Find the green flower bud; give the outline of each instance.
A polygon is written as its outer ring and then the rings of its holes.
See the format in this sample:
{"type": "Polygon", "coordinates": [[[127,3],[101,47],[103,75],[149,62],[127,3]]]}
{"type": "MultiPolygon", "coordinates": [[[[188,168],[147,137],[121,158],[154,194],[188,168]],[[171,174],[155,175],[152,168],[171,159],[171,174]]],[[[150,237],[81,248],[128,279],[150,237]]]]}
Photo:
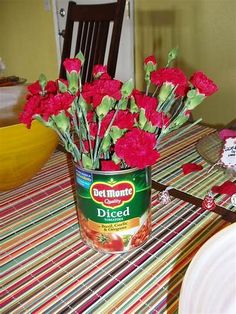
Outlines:
{"type": "Polygon", "coordinates": [[[111,137],[114,143],[116,143],[116,142],[125,132],[125,130],[122,130],[116,126],[112,126],[110,131],[109,134],[111,137]]]}
{"type": "Polygon", "coordinates": [[[143,129],[147,121],[146,115],[145,114],[145,110],[142,108],[141,108],[139,116],[139,126],[142,130],[143,129]]]}
{"type": "Polygon", "coordinates": [[[197,91],[196,90],[192,90],[187,93],[187,99],[185,104],[185,108],[188,110],[192,110],[198,106],[206,97],[204,94],[197,93],[197,91]]]}
{"type": "Polygon", "coordinates": [[[76,71],[72,71],[69,73],[70,72],[66,72],[67,77],[69,85],[68,89],[72,95],[76,95],[77,91],[78,93],[79,86],[78,88],[79,77],[79,73],[76,72],[76,71]]]}
{"type": "Polygon", "coordinates": [[[64,133],[68,132],[70,129],[70,121],[69,117],[66,116],[64,111],[62,111],[57,115],[53,115],[53,120],[56,125],[58,129],[64,133]]]}
{"type": "Polygon", "coordinates": [[[40,74],[39,79],[39,83],[43,91],[44,91],[45,88],[47,84],[47,79],[45,75],[44,74],[40,74]]]}
{"type": "Polygon", "coordinates": [[[104,118],[102,117],[106,116],[110,109],[112,104],[112,99],[108,96],[104,96],[100,105],[96,107],[96,112],[99,118],[104,118]]]}

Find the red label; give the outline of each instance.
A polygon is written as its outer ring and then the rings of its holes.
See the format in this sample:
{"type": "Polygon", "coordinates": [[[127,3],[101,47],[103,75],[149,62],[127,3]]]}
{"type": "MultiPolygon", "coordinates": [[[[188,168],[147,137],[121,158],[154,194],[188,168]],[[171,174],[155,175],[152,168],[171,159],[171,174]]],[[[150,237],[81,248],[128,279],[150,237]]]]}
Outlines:
{"type": "Polygon", "coordinates": [[[123,181],[116,184],[111,185],[106,183],[98,182],[92,184],[90,188],[90,194],[93,200],[98,203],[101,204],[106,207],[110,208],[114,208],[122,206],[125,203],[131,201],[134,196],[135,192],[135,188],[133,184],[131,182],[123,181]]]}

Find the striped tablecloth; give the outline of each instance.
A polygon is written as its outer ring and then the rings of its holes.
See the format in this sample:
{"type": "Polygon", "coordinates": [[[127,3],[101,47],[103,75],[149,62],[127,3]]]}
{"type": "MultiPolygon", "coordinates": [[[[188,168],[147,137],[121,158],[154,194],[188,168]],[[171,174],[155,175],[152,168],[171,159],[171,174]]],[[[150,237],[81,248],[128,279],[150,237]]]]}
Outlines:
{"type": "MultiPolygon", "coordinates": [[[[188,131],[187,135],[185,134],[178,140],[171,143],[162,149],[161,154],[161,160],[152,168],[152,179],[167,186],[172,187],[178,190],[185,192],[198,198],[203,199],[211,189],[214,186],[220,185],[229,180],[236,183],[236,177],[232,177],[230,174],[218,169],[212,169],[212,165],[205,161],[198,153],[196,149],[196,142],[200,139],[216,131],[214,129],[198,125],[188,131]],[[194,163],[203,166],[203,170],[184,175],[181,166],[186,163],[194,163]]],[[[215,195],[215,203],[232,211],[236,211],[236,207],[232,204],[230,196],[217,194],[219,195],[215,195]]]]}
{"type": "MultiPolygon", "coordinates": [[[[174,197],[168,205],[161,205],[158,200],[158,192],[153,190],[152,196],[153,230],[151,237],[142,248],[126,254],[118,255],[101,254],[90,249],[83,244],[80,238],[75,206],[74,192],[72,181],[72,167],[67,161],[65,154],[61,152],[56,152],[38,175],[29,182],[17,189],[0,194],[1,222],[1,262],[2,276],[1,303],[2,313],[54,313],[169,313],[177,313],[180,288],[187,266],[196,252],[207,239],[229,224],[221,218],[218,214],[204,210],[174,197]]],[[[154,170],[154,180],[158,178],[168,184],[181,184],[180,178],[174,182],[176,168],[172,180],[167,167],[170,153],[173,158],[184,151],[188,150],[190,145],[183,143],[173,150],[174,144],[163,150],[162,159],[154,170]]],[[[183,181],[186,187],[187,177],[183,181]]],[[[199,134],[204,133],[200,127],[199,134]]],[[[171,162],[171,167],[175,167],[171,162]]]]}

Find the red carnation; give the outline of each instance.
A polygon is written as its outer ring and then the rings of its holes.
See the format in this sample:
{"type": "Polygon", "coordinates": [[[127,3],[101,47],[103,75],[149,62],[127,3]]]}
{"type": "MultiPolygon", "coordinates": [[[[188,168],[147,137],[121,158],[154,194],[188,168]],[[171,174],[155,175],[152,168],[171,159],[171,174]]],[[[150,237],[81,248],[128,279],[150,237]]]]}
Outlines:
{"type": "Polygon", "coordinates": [[[66,58],[63,63],[64,66],[67,72],[70,73],[73,71],[77,72],[78,73],[79,73],[82,65],[81,60],[77,58],[70,58],[72,59],[66,58]]]}
{"type": "Polygon", "coordinates": [[[196,87],[199,91],[200,93],[206,95],[204,96],[209,96],[215,93],[218,89],[217,85],[211,80],[202,72],[198,71],[199,72],[195,72],[190,79],[190,81],[194,87],[196,87]]]}
{"type": "Polygon", "coordinates": [[[130,130],[134,125],[134,120],[135,116],[130,112],[126,110],[121,110],[123,111],[118,111],[118,112],[114,120],[113,125],[114,126],[116,126],[121,129],[128,129],[130,130]]]}
{"type": "Polygon", "coordinates": [[[146,95],[137,90],[136,89],[133,93],[133,95],[135,99],[135,101],[139,108],[142,108],[146,110],[148,108],[149,110],[154,112],[157,108],[157,98],[149,96],[146,95]]]}
{"type": "Polygon", "coordinates": [[[116,100],[120,100],[122,95],[120,90],[121,88],[121,82],[117,80],[111,79],[103,79],[101,78],[96,80],[91,83],[88,83],[84,84],[82,95],[83,97],[88,103],[93,104],[94,109],[95,108],[101,103],[104,96],[109,96],[115,99],[116,100]]]}
{"type": "Polygon", "coordinates": [[[40,94],[42,92],[42,88],[40,84],[39,85],[39,81],[37,81],[31,84],[27,87],[28,91],[33,95],[40,94]]]}
{"type": "MultiPolygon", "coordinates": [[[[31,84],[27,87],[28,91],[33,95],[40,94],[42,93],[42,88],[39,82],[40,81],[37,81],[31,84]]],[[[57,90],[57,84],[53,81],[48,81],[44,89],[45,92],[56,94],[57,90]]]]}
{"type": "Polygon", "coordinates": [[[69,93],[67,92],[63,94],[58,94],[53,97],[50,99],[51,105],[52,105],[50,114],[52,114],[56,115],[61,111],[63,110],[68,111],[70,108],[73,102],[75,97],[69,93]]]}
{"type": "Polygon", "coordinates": [[[120,164],[116,164],[111,160],[101,160],[101,170],[106,171],[115,171],[120,170],[120,164]]]}
{"type": "Polygon", "coordinates": [[[20,114],[19,118],[20,122],[26,124],[27,128],[30,128],[31,126],[32,121],[35,114],[39,114],[40,112],[40,105],[41,99],[40,95],[33,95],[33,96],[29,98],[24,106],[24,109],[20,114]]]}
{"type": "Polygon", "coordinates": [[[155,149],[156,140],[154,134],[149,133],[137,128],[133,128],[132,130],[127,132],[124,136],[117,140],[115,147],[115,153],[119,158],[124,160],[126,164],[130,167],[137,167],[141,169],[146,168],[144,167],[150,166],[156,163],[160,155],[155,149]]]}
{"type": "Polygon", "coordinates": [[[188,81],[186,77],[182,71],[178,68],[162,68],[158,70],[151,73],[151,82],[156,85],[160,87],[161,86],[165,83],[169,83],[175,85],[173,86],[178,86],[175,91],[176,96],[185,96],[186,93],[188,89],[188,81]]]}
{"type": "Polygon", "coordinates": [[[153,112],[149,110],[146,110],[145,113],[146,118],[150,121],[152,125],[157,127],[160,128],[166,127],[168,126],[170,122],[170,118],[165,114],[162,112],[156,112],[158,111],[153,112]]]}
{"type": "Polygon", "coordinates": [[[52,81],[48,81],[46,85],[45,90],[49,93],[57,94],[55,93],[57,93],[57,86],[56,82],[52,81]]]}
{"type": "Polygon", "coordinates": [[[105,66],[98,64],[100,65],[95,65],[93,69],[93,77],[97,78],[101,76],[103,74],[107,73],[107,66],[105,66]]]}
{"type": "Polygon", "coordinates": [[[149,63],[149,62],[153,64],[154,65],[158,64],[157,63],[156,59],[154,55],[152,55],[147,57],[146,57],[144,61],[144,63],[145,65],[149,63]]]}

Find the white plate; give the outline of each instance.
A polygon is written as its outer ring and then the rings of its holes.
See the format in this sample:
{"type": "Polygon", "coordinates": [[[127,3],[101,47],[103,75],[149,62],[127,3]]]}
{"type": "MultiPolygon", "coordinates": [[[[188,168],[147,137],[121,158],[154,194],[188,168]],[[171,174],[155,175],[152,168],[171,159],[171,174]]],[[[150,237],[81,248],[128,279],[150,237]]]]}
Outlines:
{"type": "Polygon", "coordinates": [[[236,314],[236,223],[234,223],[217,233],[206,242],[200,249],[194,257],[187,270],[182,284],[179,303],[179,314],[236,314]]]}

